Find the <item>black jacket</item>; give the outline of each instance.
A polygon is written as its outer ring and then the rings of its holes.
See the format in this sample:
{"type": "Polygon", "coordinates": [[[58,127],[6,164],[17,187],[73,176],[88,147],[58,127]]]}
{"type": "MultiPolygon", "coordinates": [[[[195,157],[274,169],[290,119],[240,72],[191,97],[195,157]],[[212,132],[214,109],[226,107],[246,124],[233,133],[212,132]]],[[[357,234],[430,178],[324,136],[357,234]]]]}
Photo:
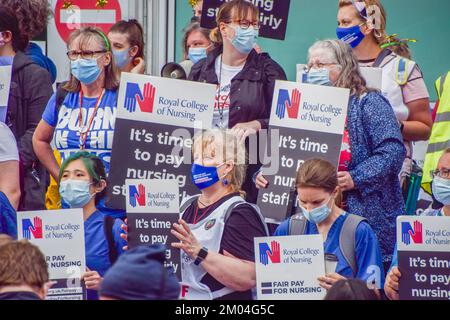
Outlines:
{"type": "Polygon", "coordinates": [[[43,209],[45,191],[46,185],[45,180],[46,172],[40,164],[33,150],[32,139],[35,130],[41,119],[46,106],[53,92],[50,75],[47,71],[31,61],[26,55],[18,51],[13,60],[12,78],[8,104],[7,124],[9,125],[17,140],[22,171],[22,194],[21,209],[28,210],[36,210],[43,209]]]}
{"type": "MultiPolygon", "coordinates": [[[[251,50],[243,70],[231,81],[230,102],[230,109],[229,128],[233,128],[236,124],[248,122],[256,120],[260,122],[263,129],[267,129],[269,121],[274,88],[276,80],[286,80],[286,75],[281,66],[271,59],[267,53],[258,54],[255,50],[251,50]]],[[[214,84],[218,84],[218,78],[215,71],[215,64],[216,58],[224,51],[221,45],[209,53],[207,57],[194,65],[189,76],[189,80],[214,84]]]]}
{"type": "MultiPolygon", "coordinates": [[[[229,128],[233,128],[236,124],[248,122],[256,120],[260,122],[263,130],[268,128],[270,116],[275,83],[276,80],[286,80],[286,76],[284,70],[266,53],[259,54],[253,49],[249,55],[242,71],[233,78],[231,82],[230,99],[229,128]]],[[[207,57],[194,65],[189,76],[189,80],[214,84],[218,84],[218,79],[215,69],[215,62],[217,58],[224,51],[221,45],[209,53],[207,57]]],[[[258,192],[255,185],[252,180],[252,175],[261,167],[259,162],[256,164],[251,164],[247,167],[246,178],[243,184],[242,188],[247,194],[246,198],[247,202],[256,203],[258,192]]]]}

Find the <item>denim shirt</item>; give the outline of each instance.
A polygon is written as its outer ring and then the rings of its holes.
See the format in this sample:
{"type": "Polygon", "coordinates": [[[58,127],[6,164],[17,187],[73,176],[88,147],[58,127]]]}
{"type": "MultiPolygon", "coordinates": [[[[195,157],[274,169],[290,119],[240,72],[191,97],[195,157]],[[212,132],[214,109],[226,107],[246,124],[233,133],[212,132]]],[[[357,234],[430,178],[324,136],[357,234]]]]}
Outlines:
{"type": "Polygon", "coordinates": [[[355,188],[346,192],[348,209],[349,213],[360,215],[365,217],[375,232],[379,240],[384,262],[392,261],[392,251],[396,238],[396,216],[405,215],[405,205],[398,176],[406,155],[406,151],[396,117],[388,100],[378,92],[370,92],[359,97],[354,95],[350,98],[348,114],[348,126],[351,148],[351,162],[349,168],[349,172],[354,182],[355,188]]]}

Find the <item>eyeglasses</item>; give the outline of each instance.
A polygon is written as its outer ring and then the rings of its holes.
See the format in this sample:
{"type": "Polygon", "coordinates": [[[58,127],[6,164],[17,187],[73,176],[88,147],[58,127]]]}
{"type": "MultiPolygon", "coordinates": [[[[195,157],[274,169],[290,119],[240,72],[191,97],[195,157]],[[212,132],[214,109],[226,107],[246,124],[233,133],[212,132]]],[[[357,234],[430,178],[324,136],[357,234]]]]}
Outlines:
{"type": "Polygon", "coordinates": [[[239,24],[240,27],[245,30],[249,28],[252,25],[255,30],[259,30],[260,28],[259,22],[253,22],[246,20],[236,20],[229,23],[235,23],[239,24]]]}
{"type": "Polygon", "coordinates": [[[74,61],[78,59],[81,56],[82,59],[86,59],[86,60],[94,58],[94,56],[97,54],[104,53],[108,52],[106,50],[94,51],[92,51],[88,50],[84,51],[71,50],[67,52],[67,54],[68,58],[72,61],[74,61]]]}
{"type": "Polygon", "coordinates": [[[440,170],[435,170],[430,173],[432,178],[434,178],[438,177],[446,179],[450,179],[450,169],[442,169],[440,170]]]}
{"type": "Polygon", "coordinates": [[[308,71],[312,69],[314,67],[318,69],[321,69],[325,67],[326,66],[338,65],[336,64],[338,63],[322,63],[321,62],[312,64],[311,63],[306,66],[307,70],[308,71]]]}

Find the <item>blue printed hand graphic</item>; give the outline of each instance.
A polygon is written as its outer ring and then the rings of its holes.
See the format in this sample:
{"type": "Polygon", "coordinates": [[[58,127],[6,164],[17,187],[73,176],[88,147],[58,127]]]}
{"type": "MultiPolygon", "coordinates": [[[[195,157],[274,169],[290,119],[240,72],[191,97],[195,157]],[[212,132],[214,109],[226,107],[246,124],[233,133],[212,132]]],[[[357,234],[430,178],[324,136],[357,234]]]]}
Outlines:
{"type": "Polygon", "coordinates": [[[135,186],[130,186],[129,191],[129,198],[130,204],[134,209],[137,205],[136,199],[137,191],[137,190],[135,186]]]}
{"type": "Polygon", "coordinates": [[[411,240],[410,237],[409,231],[413,232],[413,230],[408,222],[402,222],[402,242],[407,245],[409,245],[411,240]]]}
{"type": "Polygon", "coordinates": [[[30,219],[24,219],[22,222],[22,232],[23,238],[30,240],[31,238],[31,231],[30,231],[32,227],[33,227],[30,219]]]}
{"type": "Polygon", "coordinates": [[[268,260],[268,256],[267,252],[271,252],[271,251],[267,243],[260,243],[259,245],[260,261],[263,265],[267,266],[269,262],[268,260]]]}
{"type": "Polygon", "coordinates": [[[284,89],[282,89],[279,91],[279,95],[278,97],[276,114],[280,119],[284,119],[285,118],[286,108],[286,104],[287,102],[290,106],[291,104],[291,100],[289,95],[289,91],[284,89]]]}
{"type": "Polygon", "coordinates": [[[125,98],[125,106],[126,110],[132,113],[136,111],[136,107],[138,98],[141,102],[144,98],[138,84],[136,83],[127,83],[126,93],[125,98]]]}

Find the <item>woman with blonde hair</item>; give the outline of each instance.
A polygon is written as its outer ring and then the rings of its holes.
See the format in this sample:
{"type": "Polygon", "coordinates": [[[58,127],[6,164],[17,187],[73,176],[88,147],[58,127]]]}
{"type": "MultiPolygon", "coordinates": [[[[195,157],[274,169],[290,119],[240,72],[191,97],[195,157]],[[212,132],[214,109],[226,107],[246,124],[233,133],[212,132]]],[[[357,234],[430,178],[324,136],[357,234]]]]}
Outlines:
{"type": "Polygon", "coordinates": [[[383,94],[389,101],[395,113],[407,150],[407,156],[401,174],[402,181],[411,172],[412,142],[424,140],[428,140],[431,134],[432,122],[429,99],[429,94],[424,81],[422,73],[416,62],[411,60],[411,53],[407,44],[408,40],[399,39],[394,36],[388,36],[386,32],[387,20],[387,14],[380,0],[339,0],[337,37],[351,45],[361,67],[377,67],[382,68],[383,74],[382,90],[383,94]]]}
{"type": "Polygon", "coordinates": [[[243,198],[241,187],[245,177],[245,148],[232,133],[215,129],[200,134],[195,138],[193,147],[194,163],[192,167],[192,181],[201,190],[201,194],[184,200],[181,209],[181,218],[178,224],[174,224],[172,232],[180,241],[171,245],[182,250],[182,298],[190,300],[209,300],[213,299],[230,300],[252,300],[252,290],[256,285],[256,273],[254,261],[254,238],[267,236],[268,232],[264,220],[258,208],[246,202],[243,198]]]}

